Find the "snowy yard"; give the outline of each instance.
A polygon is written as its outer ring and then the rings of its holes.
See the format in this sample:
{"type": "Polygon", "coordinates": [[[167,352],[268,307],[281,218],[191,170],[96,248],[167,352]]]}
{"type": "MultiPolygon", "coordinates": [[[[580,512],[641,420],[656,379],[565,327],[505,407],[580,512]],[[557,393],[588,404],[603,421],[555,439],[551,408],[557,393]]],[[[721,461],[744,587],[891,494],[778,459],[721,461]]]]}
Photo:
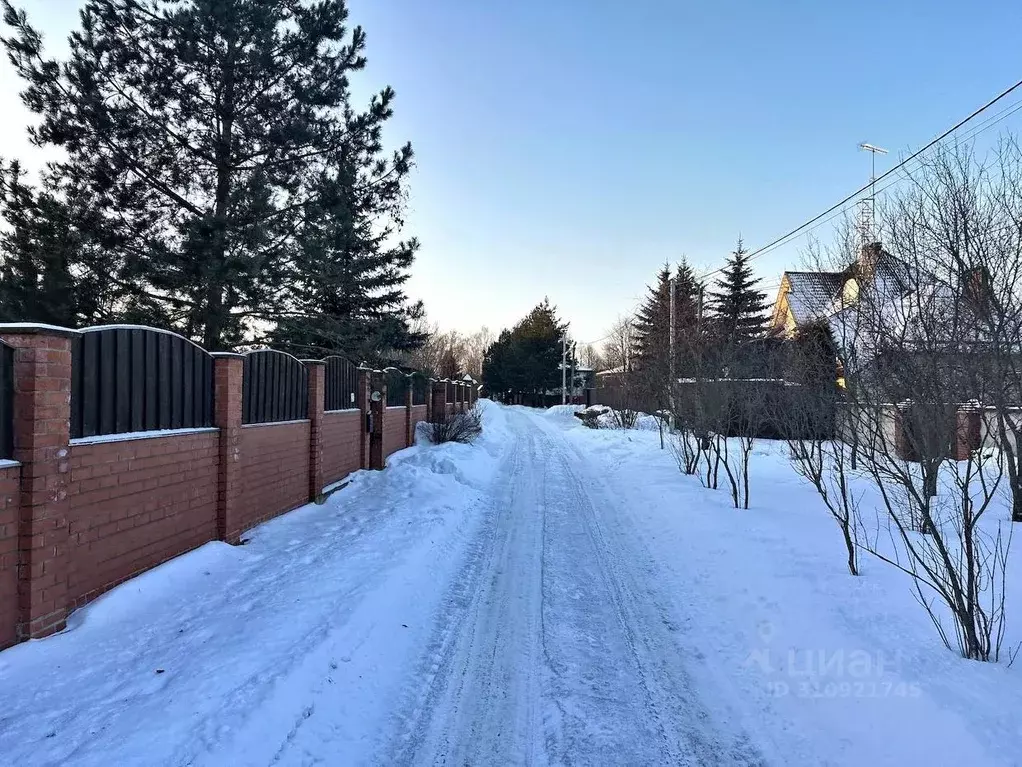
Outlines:
{"type": "MultiPolygon", "coordinates": [[[[474,446],[415,447],[393,456],[386,472],[363,472],[321,506],[309,506],[252,530],[244,547],[211,543],[118,588],[74,616],[66,633],[0,652],[0,764],[25,765],[583,764],[958,765],[1016,764],[1022,751],[1020,668],[964,660],[946,649],[910,592],[908,576],[865,556],[862,578],[847,574],[840,536],[813,488],[792,471],[781,446],[758,443],[751,467],[752,509],[736,511],[726,490],[711,491],[682,473],[653,430],[589,430],[562,407],[543,412],[485,404],[484,435],[474,446]]],[[[1007,645],[1022,641],[1022,562],[1016,548],[1009,566],[1007,645]]]]}

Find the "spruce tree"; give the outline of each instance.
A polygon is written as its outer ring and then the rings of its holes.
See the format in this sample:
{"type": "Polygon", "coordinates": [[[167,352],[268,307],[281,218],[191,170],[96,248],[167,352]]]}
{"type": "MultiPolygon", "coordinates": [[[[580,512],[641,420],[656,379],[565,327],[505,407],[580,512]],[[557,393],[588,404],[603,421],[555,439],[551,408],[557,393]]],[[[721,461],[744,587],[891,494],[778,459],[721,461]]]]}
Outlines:
{"type": "MultiPolygon", "coordinates": [[[[647,297],[636,314],[633,330],[636,339],[634,352],[637,369],[663,376],[670,370],[671,269],[666,265],[658,272],[655,285],[649,287],[647,297]]],[[[682,375],[686,366],[682,359],[687,338],[695,331],[698,317],[698,285],[690,265],[684,257],[676,269],[674,278],[675,374],[682,375]]]]}
{"type": "Polygon", "coordinates": [[[86,246],[107,248],[115,268],[102,276],[118,294],[111,304],[128,317],[144,317],[195,338],[214,351],[251,339],[253,329],[291,321],[300,342],[333,350],[353,344],[361,348],[412,342],[407,333],[408,307],[399,288],[414,252],[413,241],[400,246],[374,239],[373,222],[393,218],[394,204],[375,206],[374,194],[349,187],[354,183],[387,185],[395,175],[403,178],[412,155],[409,145],[388,159],[379,149],[380,124],[389,116],[393,93],[386,89],[363,115],[350,106],[349,75],[364,68],[365,36],[361,28],[348,29],[346,3],[285,0],[86,0],[65,61],[45,59],[41,39],[24,13],[3,0],[4,20],[11,32],[2,42],[26,86],[22,99],[41,119],[30,135],[35,145],[61,148],[64,158],[50,164],[50,175],[88,195],[96,214],[81,220],[76,236],[86,246]],[[324,313],[329,321],[293,324],[324,313]],[[337,306],[327,306],[324,297],[340,294],[337,306]]]}
{"type": "Polygon", "coordinates": [[[347,138],[329,169],[321,172],[316,185],[315,203],[309,207],[301,225],[295,275],[289,281],[286,299],[288,311],[267,338],[269,344],[301,356],[341,354],[360,360],[378,362],[393,353],[417,348],[426,339],[411,329],[410,322],[422,316],[422,304],[409,302],[403,288],[419,242],[394,240],[401,228],[407,177],[411,168],[412,152],[408,145],[392,156],[387,174],[381,175],[381,126],[392,114],[393,91],[387,90],[372,102],[367,114],[345,114],[347,138]]]}
{"type": "Polygon", "coordinates": [[[558,319],[555,307],[550,304],[548,298],[544,300],[510,330],[504,330],[494,344],[489,347],[484,358],[482,375],[484,385],[488,391],[496,393],[508,392],[533,395],[560,388],[562,348],[561,340],[568,327],[558,319]]]}
{"type": "Polygon", "coordinates": [[[767,328],[767,311],[766,294],[756,289],[760,279],[753,276],[748,253],[739,237],[736,249],[728,258],[725,266],[716,282],[716,289],[708,293],[709,304],[712,320],[711,325],[716,343],[726,345],[739,345],[764,336],[767,328]]]}
{"type": "Polygon", "coordinates": [[[646,298],[636,314],[632,325],[634,341],[633,351],[636,369],[662,368],[666,363],[670,332],[670,296],[671,274],[669,266],[665,264],[657,274],[655,283],[647,288],[648,292],[646,298]]]}

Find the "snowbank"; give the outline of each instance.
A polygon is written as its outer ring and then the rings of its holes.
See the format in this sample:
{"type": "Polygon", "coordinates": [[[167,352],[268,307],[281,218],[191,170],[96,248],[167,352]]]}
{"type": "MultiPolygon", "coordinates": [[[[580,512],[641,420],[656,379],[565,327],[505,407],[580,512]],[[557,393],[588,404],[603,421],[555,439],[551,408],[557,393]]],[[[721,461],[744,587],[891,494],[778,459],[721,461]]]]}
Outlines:
{"type": "Polygon", "coordinates": [[[554,419],[569,419],[573,418],[575,413],[586,409],[579,405],[567,404],[565,405],[557,405],[547,408],[543,413],[548,417],[554,419]]]}
{"type": "MultiPolygon", "coordinates": [[[[545,412],[546,417],[556,420],[562,420],[570,418],[577,421],[574,417],[575,413],[596,412],[600,413],[598,420],[601,429],[616,429],[621,428],[614,409],[604,405],[595,405],[584,407],[577,405],[561,405],[548,408],[545,412]]],[[[647,431],[660,431],[660,421],[657,417],[643,413],[637,413],[633,429],[647,431]]]]}

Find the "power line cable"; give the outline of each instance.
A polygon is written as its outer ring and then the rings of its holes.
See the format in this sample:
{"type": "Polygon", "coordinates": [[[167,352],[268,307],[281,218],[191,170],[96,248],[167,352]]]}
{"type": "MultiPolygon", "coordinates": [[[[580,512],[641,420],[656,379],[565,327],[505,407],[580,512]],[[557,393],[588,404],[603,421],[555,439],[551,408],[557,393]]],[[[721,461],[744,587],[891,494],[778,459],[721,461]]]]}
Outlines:
{"type": "MultiPolygon", "coordinates": [[[[787,240],[870,189],[878,182],[888,177],[939,143],[980,114],[1002,100],[1022,86],[1021,79],[932,140],[914,153],[824,211],[767,244],[749,253],[749,261],[756,258],[787,240]]],[[[699,277],[701,281],[714,274],[721,272],[724,267],[720,267],[699,277]]]]}
{"type": "MultiPolygon", "coordinates": [[[[962,140],[969,140],[988,130],[996,124],[1022,109],[1022,100],[1013,104],[974,127],[962,137],[962,140]]],[[[842,207],[826,218],[815,223],[806,229],[802,234],[808,234],[850,210],[853,203],[846,202],[842,207]]],[[[756,252],[758,256],[762,256],[792,241],[788,239],[765,247],[756,252]]],[[[875,194],[879,194],[905,180],[904,176],[891,179],[887,184],[876,190],[875,194]]],[[[921,158],[916,158],[914,162],[921,163],[921,158]]],[[[719,269],[708,273],[704,276],[709,276],[719,269]]]]}
{"type": "MultiPolygon", "coordinates": [[[[875,184],[904,168],[959,129],[1021,87],[1021,79],[894,166],[827,209],[767,244],[749,253],[749,261],[762,256],[785,244],[798,234],[812,231],[836,218],[847,211],[848,204],[872,188],[874,194],[881,192],[902,181],[904,177],[897,177],[876,191],[875,184]]],[[[1022,109],[1022,100],[1003,109],[972,128],[962,139],[971,139],[1022,109]]],[[[722,272],[725,267],[720,267],[697,277],[697,282],[702,282],[712,275],[722,272]]],[[[613,336],[612,332],[596,340],[587,342],[583,345],[596,345],[613,336]]],[[[629,315],[634,315],[641,305],[641,300],[630,309],[629,315]]],[[[764,290],[779,287],[779,283],[773,286],[764,286],[764,290]]]]}

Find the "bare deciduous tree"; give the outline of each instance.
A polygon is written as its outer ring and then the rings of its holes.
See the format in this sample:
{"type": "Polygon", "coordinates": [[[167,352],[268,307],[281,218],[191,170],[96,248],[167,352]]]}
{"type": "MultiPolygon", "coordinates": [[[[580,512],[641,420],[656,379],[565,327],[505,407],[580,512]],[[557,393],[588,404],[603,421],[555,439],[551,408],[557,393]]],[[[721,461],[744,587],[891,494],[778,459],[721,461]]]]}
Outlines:
{"type": "Polygon", "coordinates": [[[462,372],[470,375],[477,381],[482,380],[482,366],[485,353],[496,339],[495,335],[484,325],[480,330],[462,338],[460,366],[462,372]]]}
{"type": "Polygon", "coordinates": [[[881,517],[860,546],[912,576],[914,591],[946,645],[975,660],[998,660],[1004,628],[1004,581],[1011,532],[989,516],[1006,470],[1011,485],[1020,465],[1008,439],[1010,411],[1017,406],[1019,388],[1013,374],[1019,350],[1018,317],[1007,317],[1006,306],[1018,308],[1019,210],[1009,211],[1020,155],[1010,141],[992,166],[977,163],[968,148],[956,147],[936,154],[911,175],[905,188],[881,207],[881,242],[844,256],[855,289],[844,291],[847,302],[831,319],[843,357],[849,404],[860,467],[881,498],[881,517]],[[982,449],[981,412],[992,412],[996,428],[989,430],[998,449],[982,449]],[[1006,241],[999,232],[1005,224],[1015,231],[1006,241]]]}
{"type": "Polygon", "coordinates": [[[852,471],[854,444],[838,437],[836,426],[838,420],[837,381],[837,354],[828,323],[818,322],[805,324],[792,340],[788,376],[792,385],[777,412],[778,421],[787,439],[790,460],[795,471],[811,483],[840,530],[847,555],[846,564],[851,575],[858,575],[859,516],[858,511],[862,493],[854,491],[852,471]]]}
{"type": "Polygon", "coordinates": [[[633,319],[629,316],[619,316],[612,325],[601,347],[601,354],[606,370],[613,370],[619,369],[626,370],[630,367],[633,353],[633,336],[632,329],[633,319]]]}

